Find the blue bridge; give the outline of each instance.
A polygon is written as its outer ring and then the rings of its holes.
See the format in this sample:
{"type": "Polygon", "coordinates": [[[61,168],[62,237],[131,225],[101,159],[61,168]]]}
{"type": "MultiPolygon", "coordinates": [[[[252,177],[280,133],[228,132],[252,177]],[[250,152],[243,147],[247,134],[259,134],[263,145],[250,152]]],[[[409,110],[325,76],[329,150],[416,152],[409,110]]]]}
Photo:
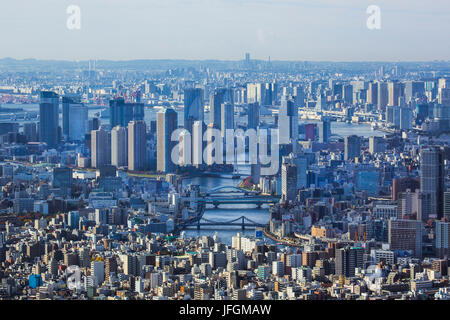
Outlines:
{"type": "Polygon", "coordinates": [[[264,204],[269,204],[278,202],[280,198],[277,196],[273,196],[263,195],[259,192],[251,191],[236,187],[232,186],[226,186],[213,189],[206,193],[199,201],[206,204],[212,204],[216,209],[222,204],[255,204],[259,208],[264,204]]]}
{"type": "Polygon", "coordinates": [[[226,221],[215,221],[203,218],[199,219],[193,223],[184,225],[184,227],[197,227],[197,229],[201,229],[201,227],[210,226],[234,226],[241,227],[243,231],[247,228],[251,228],[264,227],[265,225],[266,224],[258,223],[245,217],[246,216],[242,216],[240,217],[232,220],[226,221]]]}

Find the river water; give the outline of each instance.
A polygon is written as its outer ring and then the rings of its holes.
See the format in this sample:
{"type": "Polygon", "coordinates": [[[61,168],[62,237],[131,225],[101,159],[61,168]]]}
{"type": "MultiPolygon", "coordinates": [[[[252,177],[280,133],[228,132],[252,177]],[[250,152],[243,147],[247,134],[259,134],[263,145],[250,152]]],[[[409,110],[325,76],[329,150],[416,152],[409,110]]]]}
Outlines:
{"type": "MultiPolygon", "coordinates": [[[[215,221],[228,221],[244,216],[256,222],[264,224],[268,222],[269,218],[269,214],[268,205],[264,205],[261,209],[257,209],[254,205],[249,205],[242,204],[238,205],[221,205],[218,209],[208,208],[204,215],[205,218],[215,221]]],[[[213,236],[216,232],[223,243],[231,244],[231,237],[239,233],[249,236],[255,235],[255,229],[248,229],[243,231],[238,227],[211,227],[208,229],[202,229],[199,231],[195,229],[186,230],[184,234],[188,237],[194,237],[206,235],[213,236]]],[[[355,135],[367,137],[374,136],[385,136],[384,132],[376,130],[372,130],[369,124],[350,124],[343,122],[331,122],[331,133],[343,137],[355,134],[355,135]]],[[[206,177],[196,177],[183,180],[183,185],[186,186],[192,184],[200,185],[201,191],[205,192],[214,188],[226,186],[237,186],[241,179],[233,179],[206,177]]],[[[145,120],[148,125],[150,121],[155,120],[158,109],[153,109],[145,108],[145,120]]],[[[22,107],[26,111],[39,111],[39,105],[7,105],[13,107],[22,107]]],[[[238,168],[239,174],[249,174],[249,167],[241,166],[238,168]]],[[[93,117],[101,110],[89,110],[89,118],[93,117]]],[[[183,120],[183,115],[182,111],[178,111],[178,121],[181,125],[183,120]]],[[[208,123],[209,113],[205,113],[205,122],[208,123]]],[[[101,123],[108,123],[110,119],[101,119],[101,123]]],[[[304,121],[307,122],[315,122],[313,121],[304,121]]]]}

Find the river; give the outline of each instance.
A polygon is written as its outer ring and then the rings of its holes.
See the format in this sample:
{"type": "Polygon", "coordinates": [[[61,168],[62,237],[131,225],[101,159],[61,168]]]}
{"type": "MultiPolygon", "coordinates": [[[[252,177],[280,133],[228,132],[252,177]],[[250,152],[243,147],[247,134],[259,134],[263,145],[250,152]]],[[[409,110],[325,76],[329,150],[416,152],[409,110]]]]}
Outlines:
{"type": "MultiPolygon", "coordinates": [[[[261,209],[257,209],[254,205],[242,205],[221,205],[218,209],[208,208],[204,215],[205,218],[217,221],[229,221],[240,217],[244,215],[248,218],[256,222],[264,224],[268,222],[269,216],[268,205],[264,205],[261,209]]],[[[343,122],[331,122],[331,133],[343,137],[354,134],[360,136],[368,137],[373,136],[385,136],[384,132],[377,130],[372,130],[370,124],[351,124],[343,122]]],[[[192,237],[207,235],[212,236],[217,232],[220,239],[223,243],[231,244],[231,237],[239,233],[250,236],[255,235],[255,229],[250,229],[243,231],[238,227],[213,227],[215,228],[203,229],[199,231],[195,229],[186,230],[184,235],[192,237]]],[[[200,185],[202,192],[218,187],[227,186],[238,186],[240,179],[234,179],[206,177],[196,177],[183,180],[183,185],[194,184],[200,185]]],[[[145,108],[145,119],[148,125],[151,120],[156,120],[157,109],[145,108]]],[[[28,111],[39,111],[39,105],[14,105],[14,107],[21,107],[28,111]]],[[[249,174],[249,167],[239,167],[238,170],[241,174],[249,174]]],[[[178,111],[178,121],[181,125],[183,120],[183,115],[182,111],[178,111]]],[[[93,117],[99,110],[89,110],[89,118],[93,117]]],[[[205,113],[205,122],[208,122],[209,117],[209,113],[205,113]]],[[[108,123],[109,119],[101,119],[101,123],[108,123]]],[[[315,122],[313,121],[304,121],[307,122],[315,122]]]]}

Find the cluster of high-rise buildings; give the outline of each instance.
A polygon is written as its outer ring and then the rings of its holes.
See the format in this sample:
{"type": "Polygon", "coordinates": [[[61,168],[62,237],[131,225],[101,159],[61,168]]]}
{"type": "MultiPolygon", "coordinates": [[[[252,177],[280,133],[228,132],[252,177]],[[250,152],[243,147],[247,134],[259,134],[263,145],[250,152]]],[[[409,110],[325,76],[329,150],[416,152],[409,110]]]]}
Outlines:
{"type": "MultiPolygon", "coordinates": [[[[0,112],[0,299],[257,299],[364,299],[449,299],[450,192],[449,173],[450,148],[450,76],[436,64],[356,65],[258,62],[249,57],[235,65],[208,64],[172,68],[163,73],[110,69],[82,72],[75,78],[51,73],[39,84],[39,70],[15,76],[0,72],[0,94],[15,102],[25,96],[39,105],[22,105],[12,112],[3,112],[11,106],[5,103],[0,112]],[[198,176],[207,179],[224,175],[233,187],[239,182],[241,200],[248,196],[277,199],[275,204],[265,205],[260,214],[267,215],[266,227],[228,239],[223,235],[189,237],[182,231],[202,218],[208,202],[218,206],[210,193],[216,179],[201,185],[186,185],[182,179],[198,176]]],[[[247,208],[236,207],[229,212],[245,216],[247,208]]]]}

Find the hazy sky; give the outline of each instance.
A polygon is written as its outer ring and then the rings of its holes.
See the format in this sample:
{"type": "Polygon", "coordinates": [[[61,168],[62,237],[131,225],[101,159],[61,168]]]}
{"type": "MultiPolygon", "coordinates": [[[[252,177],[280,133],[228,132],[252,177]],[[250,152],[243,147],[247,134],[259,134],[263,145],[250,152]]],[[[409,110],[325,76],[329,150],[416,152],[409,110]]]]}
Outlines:
{"type": "Polygon", "coordinates": [[[382,61],[417,60],[450,60],[450,17],[449,0],[218,0],[5,0],[0,2],[0,38],[2,42],[0,57],[77,60],[98,59],[122,60],[137,59],[217,59],[234,60],[243,59],[245,52],[251,52],[252,58],[267,59],[269,55],[274,60],[382,61]],[[378,5],[381,10],[381,30],[369,30],[366,25],[368,15],[365,11],[369,5],[378,5]],[[68,16],[65,10],[72,4],[81,7],[81,30],[71,30],[66,27],[68,16]]]}

